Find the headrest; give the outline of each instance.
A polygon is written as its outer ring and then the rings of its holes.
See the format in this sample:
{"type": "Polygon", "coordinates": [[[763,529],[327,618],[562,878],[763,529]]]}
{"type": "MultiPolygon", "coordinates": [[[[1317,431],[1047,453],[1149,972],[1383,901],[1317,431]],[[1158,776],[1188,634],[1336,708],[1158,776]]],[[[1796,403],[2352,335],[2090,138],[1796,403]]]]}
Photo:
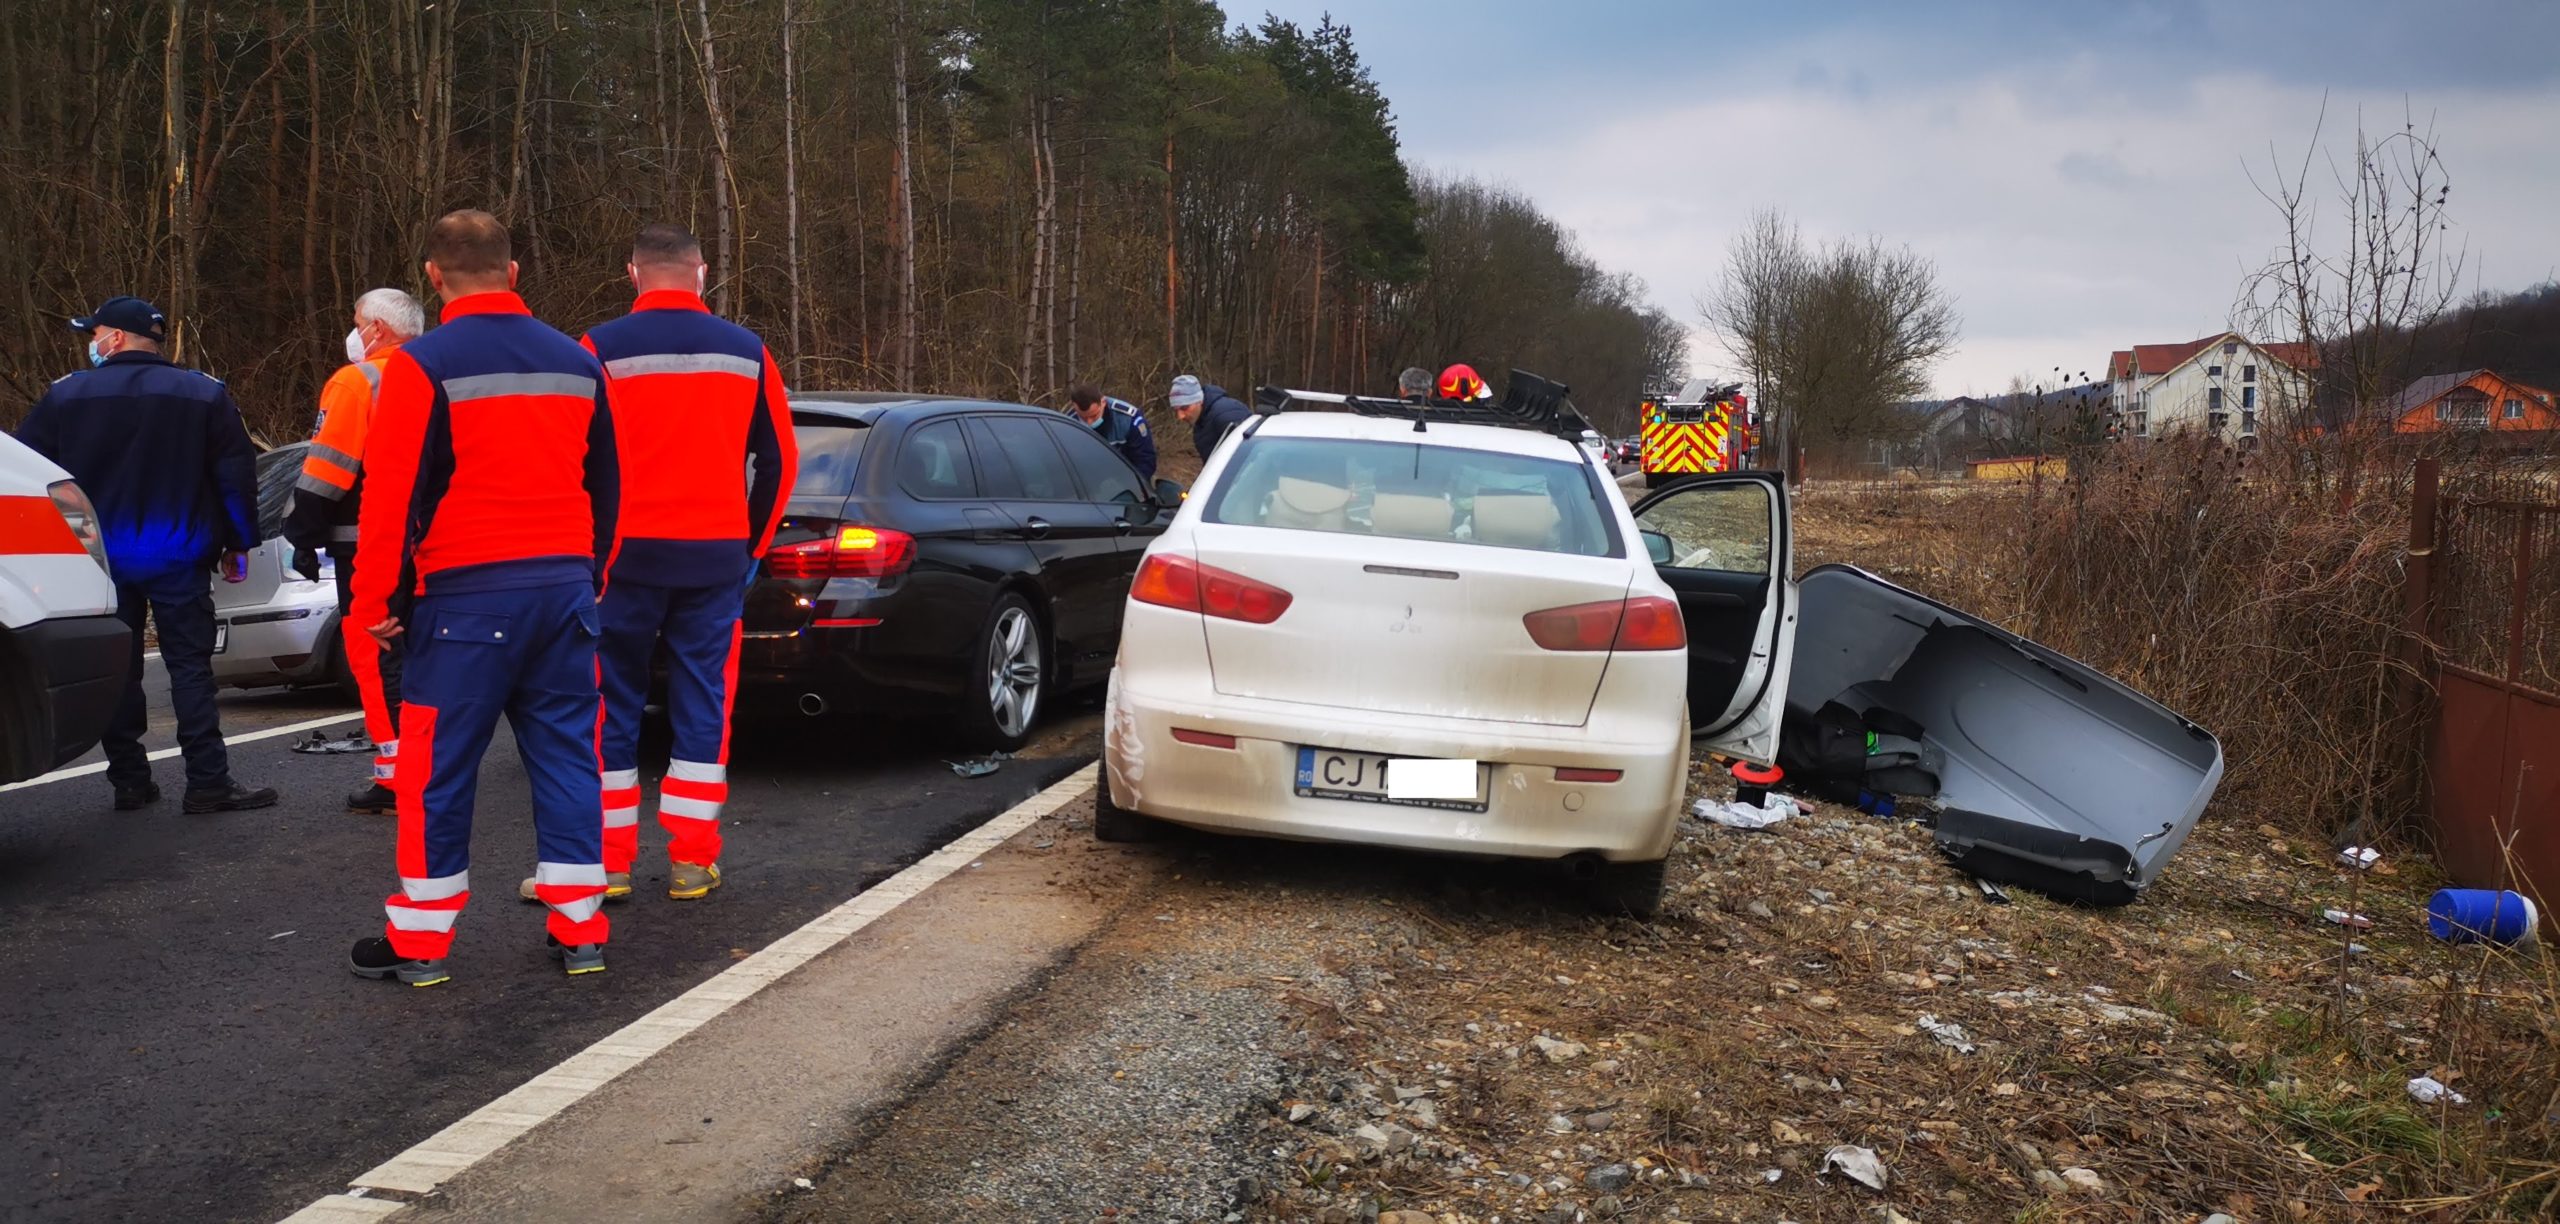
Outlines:
{"type": "Polygon", "coordinates": [[[1350,490],[1344,487],[1295,477],[1284,476],[1277,479],[1276,493],[1281,505],[1301,515],[1317,516],[1343,511],[1351,495],[1350,490]]]}
{"type": "Polygon", "coordinates": [[[1562,516],[1550,498],[1534,494],[1480,494],[1475,498],[1473,514],[1474,538],[1481,543],[1520,547],[1544,547],[1562,516]]]}
{"type": "Polygon", "coordinates": [[[1445,496],[1420,494],[1379,492],[1375,494],[1372,511],[1372,531],[1379,535],[1433,539],[1451,539],[1454,511],[1450,502],[1445,496]]]}

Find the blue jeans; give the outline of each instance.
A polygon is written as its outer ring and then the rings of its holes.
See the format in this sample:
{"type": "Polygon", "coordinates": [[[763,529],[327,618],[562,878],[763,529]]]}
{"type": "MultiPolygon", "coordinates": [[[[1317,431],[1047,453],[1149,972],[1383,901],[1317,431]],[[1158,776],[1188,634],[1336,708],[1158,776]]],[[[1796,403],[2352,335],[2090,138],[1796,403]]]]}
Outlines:
{"type": "Polygon", "coordinates": [[[188,791],[226,790],[231,784],[226,748],[218,722],[211,660],[215,635],[215,616],[208,569],[191,567],[177,573],[117,586],[119,616],[132,631],[130,665],[124,693],[101,739],[110,782],[120,787],[145,785],[151,777],[148,755],[141,742],[148,723],[143,683],[143,633],[146,611],[157,627],[161,657],[167,672],[188,791]]]}

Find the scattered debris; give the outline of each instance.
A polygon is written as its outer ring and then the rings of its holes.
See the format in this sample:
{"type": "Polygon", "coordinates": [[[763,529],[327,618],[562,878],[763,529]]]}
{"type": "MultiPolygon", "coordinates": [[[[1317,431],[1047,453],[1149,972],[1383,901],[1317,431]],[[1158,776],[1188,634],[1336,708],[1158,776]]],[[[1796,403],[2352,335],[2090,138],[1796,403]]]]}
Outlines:
{"type": "Polygon", "coordinates": [[[2341,848],[2337,854],[2337,860],[2342,866],[2361,871],[2370,870],[2379,863],[2381,857],[2379,851],[2370,847],[2356,846],[2351,845],[2341,848]]]}
{"type": "Polygon", "coordinates": [[[1613,1193],[1626,1188],[1634,1182],[1634,1171],[1626,1164],[1609,1164],[1591,1170],[1584,1178],[1585,1185],[1603,1193],[1613,1193]]]}
{"type": "Polygon", "coordinates": [[[946,762],[955,774],[964,778],[977,778],[995,773],[1002,767],[1002,763],[1011,759],[1011,753],[997,752],[987,756],[963,761],[946,762]]]}
{"type": "Polygon", "coordinates": [[[814,1184],[812,1180],[806,1177],[795,1177],[792,1182],[793,1187],[799,1190],[806,1191],[814,1189],[814,1184]]]}
{"type": "Polygon", "coordinates": [[[2010,904],[2012,900],[2007,890],[1993,881],[1976,876],[1973,881],[1983,897],[1994,904],[2005,905],[2010,904]]]}
{"type": "Polygon", "coordinates": [[[316,730],[290,747],[291,752],[306,754],[374,754],[377,748],[360,729],[342,736],[331,736],[316,730]]]}
{"type": "Polygon", "coordinates": [[[1933,1014],[1924,1012],[1915,1022],[1916,1027],[1928,1033],[1940,1044],[1967,1055],[1974,1054],[1977,1048],[1960,1024],[1941,1021],[1933,1014]]]}
{"type": "Polygon", "coordinates": [[[2373,929],[2374,921],[2365,915],[2353,913],[2342,909],[2330,908],[2322,911],[2322,916],[2325,921],[2360,931],[2373,929]]]}
{"type": "Polygon", "coordinates": [[[2106,1183],[2095,1171],[2082,1167],[2069,1167],[2062,1171],[2061,1178],[2069,1186],[2090,1194],[2102,1194],[2106,1192],[2106,1183]]]}
{"type": "Polygon", "coordinates": [[[269,942],[297,934],[299,930],[288,930],[267,937],[269,942]]]}
{"type": "Polygon", "coordinates": [[[1801,812],[1794,801],[1783,795],[1769,794],[1761,805],[1752,805],[1737,801],[1720,803],[1709,799],[1699,799],[1692,808],[1695,815],[1727,827],[1746,830],[1758,830],[1767,828],[1801,812]]]}
{"type": "Polygon", "coordinates": [[[2465,1096],[2432,1076],[2421,1076],[2408,1080],[2406,1087],[2409,1095],[2421,1104],[2433,1105],[2441,1102],[2456,1105],[2463,1105],[2469,1103],[2465,1096]]]}
{"type": "Polygon", "coordinates": [[[1552,1064],[1564,1064],[1587,1053],[1587,1047],[1580,1043],[1558,1040],[1541,1033],[1530,1043],[1552,1064]]]}
{"type": "Polygon", "coordinates": [[[1882,1191],[1886,1186],[1889,1175],[1885,1166],[1873,1149],[1852,1145],[1837,1145],[1827,1150],[1822,1163],[1822,1172],[1837,1171],[1872,1189],[1882,1191]]]}

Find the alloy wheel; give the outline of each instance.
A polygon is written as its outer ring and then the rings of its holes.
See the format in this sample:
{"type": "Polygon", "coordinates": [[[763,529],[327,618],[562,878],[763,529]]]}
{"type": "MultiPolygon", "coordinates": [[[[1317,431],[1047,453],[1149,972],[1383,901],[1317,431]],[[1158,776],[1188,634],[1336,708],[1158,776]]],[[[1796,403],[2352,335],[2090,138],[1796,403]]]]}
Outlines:
{"type": "Polygon", "coordinates": [[[990,712],[998,729],[1008,737],[1021,735],[1029,728],[1038,709],[1043,670],[1037,623],[1028,610],[1015,605],[1001,611],[989,641],[987,680],[990,712]]]}

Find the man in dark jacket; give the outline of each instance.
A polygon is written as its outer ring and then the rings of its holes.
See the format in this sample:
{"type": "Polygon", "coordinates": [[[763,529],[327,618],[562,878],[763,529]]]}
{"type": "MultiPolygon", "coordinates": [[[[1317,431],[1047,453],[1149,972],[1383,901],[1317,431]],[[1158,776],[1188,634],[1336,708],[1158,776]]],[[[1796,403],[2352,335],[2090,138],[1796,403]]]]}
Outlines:
{"type": "Polygon", "coordinates": [[[1229,431],[1245,424],[1253,415],[1246,405],[1215,385],[1204,386],[1196,376],[1185,374],[1173,379],[1169,400],[1179,419],[1191,426],[1194,448],[1205,463],[1229,431]]]}
{"type": "Polygon", "coordinates": [[[116,297],[70,325],[87,336],[91,368],[58,379],[37,402],[16,437],[72,474],[97,508],[121,617],[133,629],[129,675],[121,702],[102,739],[116,810],[135,810],[160,798],[141,740],[147,726],[142,680],[145,612],[156,624],[185,764],[184,811],[203,813],[270,807],[278,799],[275,789],[244,787],[232,778],[217,715],[211,660],[217,637],[209,574],[258,545],[254,450],[224,385],[210,376],[175,365],[159,353],[167,322],[157,309],[137,297],[116,297]]]}
{"type": "Polygon", "coordinates": [[[1069,398],[1073,414],[1123,457],[1147,480],[1155,479],[1157,456],[1151,430],[1142,411],[1126,401],[1105,395],[1092,384],[1080,384],[1071,389],[1069,398]]]}

